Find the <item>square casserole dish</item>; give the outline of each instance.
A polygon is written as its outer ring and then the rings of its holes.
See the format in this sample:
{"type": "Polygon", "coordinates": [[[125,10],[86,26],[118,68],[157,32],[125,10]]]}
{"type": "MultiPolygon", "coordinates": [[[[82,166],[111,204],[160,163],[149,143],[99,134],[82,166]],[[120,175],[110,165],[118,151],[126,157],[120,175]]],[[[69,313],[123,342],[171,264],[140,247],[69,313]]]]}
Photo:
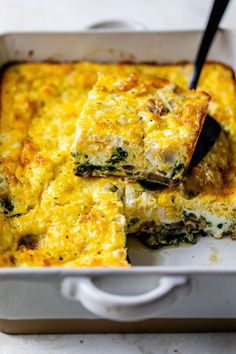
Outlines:
{"type": "MultiPolygon", "coordinates": [[[[236,328],[236,242],[226,238],[219,240],[207,237],[200,239],[196,245],[189,247],[184,246],[153,251],[146,249],[132,240],[128,243],[129,256],[133,266],[127,269],[111,268],[7,268],[0,268],[0,330],[11,333],[87,332],[137,332],[231,330],[236,328]]],[[[123,61],[173,63],[184,60],[193,61],[201,35],[201,31],[165,32],[101,32],[90,31],[77,33],[31,33],[8,34],[0,36],[0,65],[16,61],[68,61],[81,60],[109,62],[123,61]]],[[[236,69],[236,31],[221,28],[218,33],[208,59],[222,62],[236,69]]]]}

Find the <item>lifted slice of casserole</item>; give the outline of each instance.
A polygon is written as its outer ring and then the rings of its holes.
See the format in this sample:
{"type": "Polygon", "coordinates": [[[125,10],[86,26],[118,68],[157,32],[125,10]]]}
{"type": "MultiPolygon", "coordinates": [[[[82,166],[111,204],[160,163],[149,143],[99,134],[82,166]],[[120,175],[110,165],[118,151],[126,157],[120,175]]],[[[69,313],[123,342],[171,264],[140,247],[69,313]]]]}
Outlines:
{"type": "Polygon", "coordinates": [[[137,179],[155,180],[165,184],[173,182],[177,183],[181,179],[189,164],[205,118],[210,98],[205,92],[185,90],[166,80],[155,77],[135,74],[124,76],[100,73],[97,81],[90,93],[78,120],[76,138],[72,153],[75,159],[75,175],[80,176],[101,176],[108,175],[127,176],[137,179]]]}

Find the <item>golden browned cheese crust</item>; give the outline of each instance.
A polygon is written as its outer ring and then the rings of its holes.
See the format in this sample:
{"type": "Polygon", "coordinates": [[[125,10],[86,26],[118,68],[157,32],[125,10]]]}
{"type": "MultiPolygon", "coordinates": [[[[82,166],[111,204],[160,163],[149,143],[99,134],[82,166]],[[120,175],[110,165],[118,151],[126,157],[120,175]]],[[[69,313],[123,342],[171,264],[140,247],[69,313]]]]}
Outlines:
{"type": "Polygon", "coordinates": [[[1,94],[1,143],[0,148],[1,164],[0,168],[1,176],[2,228],[0,244],[2,253],[0,261],[2,265],[33,266],[65,265],[70,266],[126,266],[125,233],[125,222],[121,197],[123,188],[122,181],[117,181],[114,187],[112,179],[102,180],[84,180],[74,176],[70,151],[75,131],[75,123],[88,89],[90,77],[88,64],[77,65],[23,64],[12,66],[4,73],[1,94]]]}
{"type": "Polygon", "coordinates": [[[108,175],[125,176],[137,179],[155,180],[166,184],[177,183],[181,180],[188,167],[195,146],[205,118],[210,97],[205,92],[190,90],[185,90],[167,80],[152,76],[137,74],[123,75],[99,73],[98,79],[92,90],[88,93],[88,98],[83,108],[77,123],[77,132],[73,152],[75,159],[75,174],[79,176],[104,176],[108,175]]]}
{"type": "Polygon", "coordinates": [[[142,224],[149,223],[165,233],[171,228],[179,228],[183,223],[185,228],[189,221],[188,215],[194,212],[200,221],[201,227],[209,234],[219,237],[235,228],[236,155],[235,86],[231,70],[219,64],[211,64],[205,65],[201,79],[199,89],[207,91],[212,97],[208,112],[221,123],[227,135],[223,133],[214,147],[180,187],[170,188],[157,192],[144,191],[138,184],[114,178],[82,178],[74,176],[72,159],[70,151],[75,137],[75,126],[88,93],[96,81],[98,71],[126,75],[133,73],[162,77],[182,87],[186,87],[191,73],[191,65],[185,64],[171,66],[81,63],[65,64],[31,63],[13,65],[4,72],[1,88],[0,152],[0,198],[1,202],[0,225],[0,266],[126,266],[125,234],[139,231],[142,224]],[[216,224],[221,226],[216,232],[203,222],[214,218],[216,224]]]}

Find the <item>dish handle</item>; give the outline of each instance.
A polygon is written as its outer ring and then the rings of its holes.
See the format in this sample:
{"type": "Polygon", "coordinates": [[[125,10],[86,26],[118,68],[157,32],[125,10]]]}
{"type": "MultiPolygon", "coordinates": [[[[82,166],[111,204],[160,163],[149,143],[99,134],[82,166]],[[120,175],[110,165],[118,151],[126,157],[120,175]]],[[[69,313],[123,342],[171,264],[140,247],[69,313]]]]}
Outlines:
{"type": "Polygon", "coordinates": [[[86,30],[101,31],[110,31],[108,32],[117,31],[143,31],[148,30],[148,27],[144,24],[140,22],[128,19],[114,19],[112,20],[106,20],[98,22],[93,23],[89,25],[84,29],[86,30]]]}
{"type": "Polygon", "coordinates": [[[63,297],[81,302],[84,307],[92,313],[100,317],[120,321],[135,321],[142,320],[156,316],[164,311],[170,305],[176,302],[177,298],[176,295],[182,293],[178,287],[186,290],[187,280],[187,276],[161,276],[156,287],[148,292],[135,295],[116,295],[101,289],[94,282],[95,278],[91,278],[87,276],[77,277],[68,277],[63,280],[61,289],[63,297]]]}

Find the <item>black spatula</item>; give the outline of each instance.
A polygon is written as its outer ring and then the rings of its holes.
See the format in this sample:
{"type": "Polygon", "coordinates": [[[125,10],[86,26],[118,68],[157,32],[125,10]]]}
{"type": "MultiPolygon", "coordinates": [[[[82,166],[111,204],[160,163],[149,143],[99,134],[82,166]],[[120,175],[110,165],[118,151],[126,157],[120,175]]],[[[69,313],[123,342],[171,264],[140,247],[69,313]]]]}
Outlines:
{"type": "MultiPolygon", "coordinates": [[[[230,0],[215,0],[212,8],[206,29],[203,34],[201,42],[196,59],[194,65],[192,75],[190,80],[189,89],[196,89],[201,72],[202,68],[215,35],[222,17],[230,0]]],[[[200,135],[188,169],[188,172],[201,161],[208,152],[212,147],[217,139],[221,131],[221,127],[219,123],[213,118],[211,116],[207,115],[200,135]]],[[[159,183],[142,180],[139,182],[142,187],[146,189],[153,190],[163,189],[167,187],[167,186],[159,183]]]]}
{"type": "MultiPolygon", "coordinates": [[[[203,35],[202,39],[197,56],[195,62],[191,78],[190,80],[189,89],[196,89],[198,83],[202,68],[218,27],[218,26],[223,15],[230,0],[215,0],[212,9],[206,29],[203,35]]],[[[198,141],[190,163],[188,170],[189,171],[201,161],[202,159],[212,147],[220,134],[221,128],[220,124],[213,118],[211,116],[207,115],[198,141]]]]}

